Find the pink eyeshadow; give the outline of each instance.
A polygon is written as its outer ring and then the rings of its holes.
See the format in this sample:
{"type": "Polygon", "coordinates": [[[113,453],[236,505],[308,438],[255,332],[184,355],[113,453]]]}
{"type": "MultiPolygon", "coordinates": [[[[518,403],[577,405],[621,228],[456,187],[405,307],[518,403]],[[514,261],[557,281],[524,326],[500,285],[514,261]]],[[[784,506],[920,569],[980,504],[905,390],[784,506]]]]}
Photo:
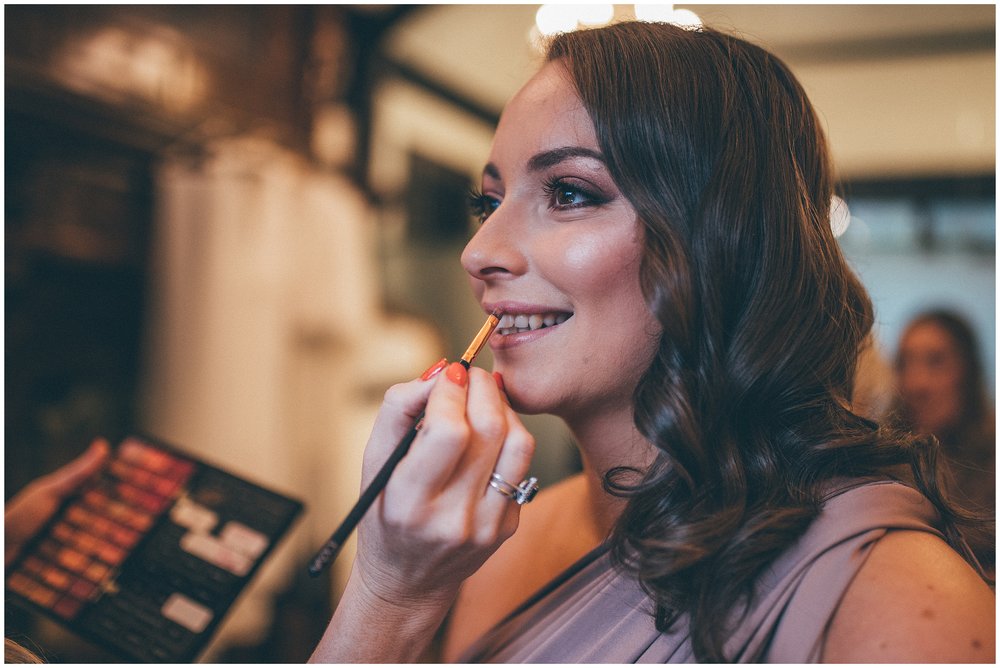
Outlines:
{"type": "Polygon", "coordinates": [[[120,457],[124,460],[133,463],[138,463],[143,459],[145,447],[142,445],[134,441],[127,441],[120,447],[120,457]]]}

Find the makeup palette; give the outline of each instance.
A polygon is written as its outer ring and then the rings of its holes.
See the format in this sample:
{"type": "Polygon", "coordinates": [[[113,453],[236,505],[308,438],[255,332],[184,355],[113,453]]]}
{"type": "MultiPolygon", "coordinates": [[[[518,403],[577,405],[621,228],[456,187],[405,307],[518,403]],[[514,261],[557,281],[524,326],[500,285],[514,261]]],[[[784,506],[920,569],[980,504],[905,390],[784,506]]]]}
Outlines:
{"type": "Polygon", "coordinates": [[[127,660],[139,662],[190,662],[197,656],[224,615],[303,507],[299,501],[269,490],[148,438],[129,437],[120,445],[105,471],[65,504],[38,537],[29,544],[6,574],[7,600],[55,618],[69,628],[127,660]]]}

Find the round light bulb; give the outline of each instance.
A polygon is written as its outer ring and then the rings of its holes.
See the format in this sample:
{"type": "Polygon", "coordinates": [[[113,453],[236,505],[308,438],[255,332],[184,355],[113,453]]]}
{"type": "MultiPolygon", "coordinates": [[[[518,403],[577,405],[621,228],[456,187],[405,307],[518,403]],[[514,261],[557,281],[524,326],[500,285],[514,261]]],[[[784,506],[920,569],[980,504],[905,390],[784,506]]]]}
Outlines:
{"type": "Polygon", "coordinates": [[[652,22],[668,22],[672,20],[674,13],[674,8],[673,4],[635,4],[634,9],[636,18],[641,21],[652,22]]]}
{"type": "Polygon", "coordinates": [[[603,25],[611,21],[614,16],[614,7],[610,4],[594,4],[592,5],[580,5],[576,7],[576,16],[580,24],[589,25],[603,25]]]}
{"type": "Polygon", "coordinates": [[[851,222],[851,215],[848,206],[844,200],[838,196],[834,196],[831,201],[830,220],[832,231],[835,237],[840,237],[848,228],[851,222]]]}
{"type": "Polygon", "coordinates": [[[668,21],[686,29],[696,29],[701,27],[702,23],[699,17],[693,11],[686,9],[678,9],[673,12],[673,17],[668,21]]]}
{"type": "Polygon", "coordinates": [[[542,4],[536,14],[536,24],[541,34],[546,36],[564,32],[569,32],[577,29],[577,8],[568,5],[542,4]]]}

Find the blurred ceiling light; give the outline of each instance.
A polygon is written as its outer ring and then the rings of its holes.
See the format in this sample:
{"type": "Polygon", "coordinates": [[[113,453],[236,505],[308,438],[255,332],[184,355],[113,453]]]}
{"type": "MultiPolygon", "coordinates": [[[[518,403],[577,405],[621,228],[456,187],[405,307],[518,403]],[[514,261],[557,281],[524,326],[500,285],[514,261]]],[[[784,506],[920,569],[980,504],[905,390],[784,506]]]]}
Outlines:
{"type": "Polygon", "coordinates": [[[848,206],[844,200],[838,196],[834,196],[831,201],[830,222],[833,233],[835,237],[840,237],[849,228],[851,221],[851,215],[848,206]]]}
{"type": "Polygon", "coordinates": [[[207,88],[207,75],[194,53],[177,40],[162,39],[113,27],[108,27],[67,45],[54,72],[73,90],[103,96],[128,95],[159,106],[170,112],[183,113],[200,103],[207,88]]]}
{"type": "Polygon", "coordinates": [[[576,9],[577,18],[580,24],[596,26],[603,25],[611,21],[614,16],[614,6],[610,4],[594,4],[592,5],[579,5],[576,9]]]}
{"type": "Polygon", "coordinates": [[[675,9],[673,4],[635,4],[634,8],[636,18],[641,21],[656,22],[665,22],[672,23],[681,27],[691,29],[701,28],[702,23],[699,17],[693,11],[686,9],[675,9]]]}
{"type": "Polygon", "coordinates": [[[547,36],[563,32],[569,32],[576,29],[578,20],[577,7],[570,5],[542,4],[536,14],[536,24],[541,34],[547,36]]]}

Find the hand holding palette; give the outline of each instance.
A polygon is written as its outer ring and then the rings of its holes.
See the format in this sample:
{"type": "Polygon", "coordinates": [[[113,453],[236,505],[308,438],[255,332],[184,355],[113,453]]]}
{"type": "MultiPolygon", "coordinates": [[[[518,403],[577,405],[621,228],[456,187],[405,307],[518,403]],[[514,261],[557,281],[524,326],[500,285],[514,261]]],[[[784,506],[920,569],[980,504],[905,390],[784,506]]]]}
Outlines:
{"type": "Polygon", "coordinates": [[[190,662],[206,644],[215,627],[302,508],[302,504],[150,440],[132,437],[125,440],[107,469],[64,506],[6,573],[7,599],[43,612],[128,660],[143,662],[190,662]]]}

